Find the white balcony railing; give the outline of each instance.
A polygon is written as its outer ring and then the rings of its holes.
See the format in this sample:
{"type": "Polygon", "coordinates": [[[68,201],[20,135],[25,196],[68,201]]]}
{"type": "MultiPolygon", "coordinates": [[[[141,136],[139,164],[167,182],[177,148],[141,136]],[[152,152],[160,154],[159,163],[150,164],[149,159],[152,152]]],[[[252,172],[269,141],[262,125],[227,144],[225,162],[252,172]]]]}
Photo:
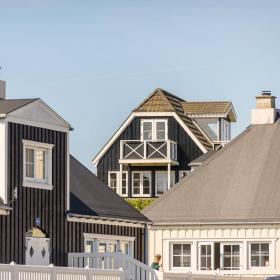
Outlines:
{"type": "Polygon", "coordinates": [[[120,160],[153,160],[166,159],[172,161],[177,161],[177,143],[171,140],[154,141],[150,140],[121,140],[120,145],[120,160]]]}

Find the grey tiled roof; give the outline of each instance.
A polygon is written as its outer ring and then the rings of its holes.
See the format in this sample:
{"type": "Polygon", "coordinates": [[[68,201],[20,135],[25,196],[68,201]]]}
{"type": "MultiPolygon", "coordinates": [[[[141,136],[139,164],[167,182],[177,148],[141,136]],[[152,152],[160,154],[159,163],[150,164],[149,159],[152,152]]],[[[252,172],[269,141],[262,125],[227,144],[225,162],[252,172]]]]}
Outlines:
{"type": "Polygon", "coordinates": [[[280,139],[280,121],[272,125],[259,125],[251,126],[224,148],[216,153],[204,162],[204,164],[197,168],[187,177],[181,181],[142,212],[154,223],[178,223],[187,224],[191,223],[254,222],[280,222],[280,151],[279,147],[280,139]]]}

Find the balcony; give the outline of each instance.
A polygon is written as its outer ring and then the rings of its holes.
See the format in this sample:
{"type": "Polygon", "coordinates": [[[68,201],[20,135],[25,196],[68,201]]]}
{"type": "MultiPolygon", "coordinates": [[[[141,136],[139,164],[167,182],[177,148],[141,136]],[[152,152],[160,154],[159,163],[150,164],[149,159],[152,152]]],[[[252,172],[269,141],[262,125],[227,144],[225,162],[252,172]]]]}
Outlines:
{"type": "Polygon", "coordinates": [[[174,165],[178,165],[177,158],[177,143],[171,140],[162,140],[158,141],[148,140],[121,140],[120,145],[120,159],[119,163],[122,164],[143,165],[147,165],[151,164],[156,165],[164,165],[169,164],[174,165]]]}

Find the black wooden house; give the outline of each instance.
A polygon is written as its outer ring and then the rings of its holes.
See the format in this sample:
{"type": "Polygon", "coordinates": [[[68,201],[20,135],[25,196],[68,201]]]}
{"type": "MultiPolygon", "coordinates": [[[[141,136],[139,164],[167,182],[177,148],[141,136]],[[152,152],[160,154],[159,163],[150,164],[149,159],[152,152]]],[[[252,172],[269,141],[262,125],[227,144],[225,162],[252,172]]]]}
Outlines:
{"type": "Polygon", "coordinates": [[[73,157],[69,153],[69,135],[72,129],[70,125],[40,99],[26,99],[14,100],[5,98],[5,83],[0,80],[0,263],[9,263],[13,261],[19,264],[67,265],[67,253],[72,252],[111,252],[120,251],[135,257],[141,261],[145,261],[146,228],[148,221],[144,216],[130,206],[73,157]]]}
{"type": "Polygon", "coordinates": [[[157,197],[169,189],[189,172],[191,168],[189,164],[194,160],[204,154],[224,146],[231,140],[231,123],[237,121],[232,102],[188,102],[162,89],[157,89],[136,108],[132,112],[121,126],[95,157],[93,163],[97,169],[97,176],[114,191],[123,197],[136,198],[142,198],[157,197]]]}

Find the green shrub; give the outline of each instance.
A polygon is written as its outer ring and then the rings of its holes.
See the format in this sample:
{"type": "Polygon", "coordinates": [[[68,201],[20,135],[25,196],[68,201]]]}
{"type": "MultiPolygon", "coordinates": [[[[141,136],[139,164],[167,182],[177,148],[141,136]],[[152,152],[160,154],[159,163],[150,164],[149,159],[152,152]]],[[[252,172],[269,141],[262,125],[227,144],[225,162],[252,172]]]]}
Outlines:
{"type": "Polygon", "coordinates": [[[145,198],[147,199],[141,198],[126,198],[125,200],[133,207],[139,211],[141,211],[152,203],[155,199],[156,198],[145,198]]]}

